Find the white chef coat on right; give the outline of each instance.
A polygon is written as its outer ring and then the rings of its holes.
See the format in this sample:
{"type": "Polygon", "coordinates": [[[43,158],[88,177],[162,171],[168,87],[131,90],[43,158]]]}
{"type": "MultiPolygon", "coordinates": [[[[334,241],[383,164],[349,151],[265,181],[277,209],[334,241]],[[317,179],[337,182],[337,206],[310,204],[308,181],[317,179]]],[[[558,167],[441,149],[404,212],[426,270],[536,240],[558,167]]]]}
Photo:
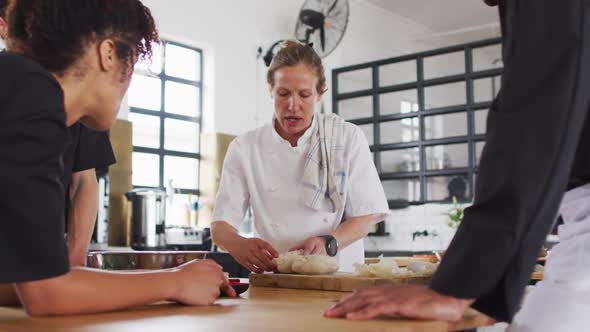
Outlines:
{"type": "Polygon", "coordinates": [[[548,257],[544,273],[544,280],[538,283],[526,296],[522,307],[515,317],[507,332],[567,332],[590,331],[590,184],[569,191],[564,196],[559,210],[565,223],[558,228],[560,243],[553,247],[548,257]]]}

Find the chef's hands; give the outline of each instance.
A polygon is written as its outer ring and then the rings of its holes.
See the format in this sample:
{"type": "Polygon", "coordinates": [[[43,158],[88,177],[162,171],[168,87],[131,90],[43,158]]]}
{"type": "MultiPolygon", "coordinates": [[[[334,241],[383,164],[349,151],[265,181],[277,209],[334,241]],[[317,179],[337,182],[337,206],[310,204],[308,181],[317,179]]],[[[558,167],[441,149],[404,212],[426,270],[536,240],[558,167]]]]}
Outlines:
{"type": "Polygon", "coordinates": [[[273,246],[264,240],[257,238],[241,238],[240,240],[233,244],[228,248],[226,248],[228,251],[236,261],[249,270],[256,273],[262,273],[266,271],[274,271],[277,269],[276,264],[272,262],[272,258],[276,258],[280,255],[273,246]]]}
{"type": "Polygon", "coordinates": [[[332,318],[343,317],[352,320],[364,320],[383,315],[398,315],[412,318],[454,321],[462,318],[464,311],[472,304],[473,300],[460,299],[443,295],[425,286],[411,285],[386,285],[355,290],[352,295],[346,296],[330,309],[325,312],[323,316],[332,318]]]}
{"type": "Polygon", "coordinates": [[[326,240],[321,237],[313,237],[307,239],[301,244],[291,248],[289,251],[303,250],[303,255],[327,255],[326,248],[326,240]]]}
{"type": "Polygon", "coordinates": [[[228,278],[224,273],[221,266],[210,260],[193,260],[174,269],[175,277],[175,281],[179,286],[173,299],[174,301],[188,305],[211,305],[222,293],[228,296],[233,297],[237,296],[234,289],[230,286],[228,278]]]}

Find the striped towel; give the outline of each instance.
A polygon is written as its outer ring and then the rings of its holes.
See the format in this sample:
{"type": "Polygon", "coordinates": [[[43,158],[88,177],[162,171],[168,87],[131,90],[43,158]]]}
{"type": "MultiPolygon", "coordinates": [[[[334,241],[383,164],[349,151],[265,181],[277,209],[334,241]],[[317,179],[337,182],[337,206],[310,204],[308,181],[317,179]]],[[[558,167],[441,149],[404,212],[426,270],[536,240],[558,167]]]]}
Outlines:
{"type": "Polygon", "coordinates": [[[306,157],[302,184],[303,186],[303,193],[301,198],[305,205],[315,210],[329,210],[333,212],[339,211],[343,206],[342,198],[347,173],[344,167],[344,153],[345,147],[343,127],[345,122],[342,118],[334,114],[321,114],[317,113],[313,115],[317,118],[317,128],[311,139],[311,147],[306,157]]]}

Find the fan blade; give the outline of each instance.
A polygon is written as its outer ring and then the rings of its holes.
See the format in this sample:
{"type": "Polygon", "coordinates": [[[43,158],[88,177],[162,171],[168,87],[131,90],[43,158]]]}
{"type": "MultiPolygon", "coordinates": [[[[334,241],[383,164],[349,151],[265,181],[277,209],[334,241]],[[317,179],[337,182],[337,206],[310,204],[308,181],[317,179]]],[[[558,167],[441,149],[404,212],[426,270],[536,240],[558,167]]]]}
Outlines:
{"type": "Polygon", "coordinates": [[[325,28],[326,27],[322,26],[320,32],[320,38],[322,50],[322,52],[325,52],[325,28]]]}
{"type": "Polygon", "coordinates": [[[327,12],[325,16],[327,17],[330,16],[330,15],[332,11],[336,6],[338,2],[338,0],[335,0],[333,4],[331,6],[327,12]]]}
{"type": "Polygon", "coordinates": [[[315,31],[312,29],[306,29],[306,33],[305,42],[306,45],[309,44],[310,35],[315,31]]]}
{"type": "Polygon", "coordinates": [[[305,9],[300,12],[299,18],[300,22],[310,27],[310,28],[317,29],[321,27],[324,23],[325,19],[325,16],[321,13],[313,10],[307,9],[305,9]]]}

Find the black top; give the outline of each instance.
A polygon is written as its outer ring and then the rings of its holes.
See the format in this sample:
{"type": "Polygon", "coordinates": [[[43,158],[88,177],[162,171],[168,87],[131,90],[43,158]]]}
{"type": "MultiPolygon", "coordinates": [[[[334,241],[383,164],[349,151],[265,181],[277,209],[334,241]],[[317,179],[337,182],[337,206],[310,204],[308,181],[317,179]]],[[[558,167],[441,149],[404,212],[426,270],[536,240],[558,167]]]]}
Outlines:
{"type": "Polygon", "coordinates": [[[69,127],[72,143],[68,147],[64,159],[64,166],[67,175],[70,170],[70,182],[72,173],[78,172],[90,169],[104,169],[116,162],[108,132],[101,132],[88,128],[78,122],[69,127]]]}
{"type": "Polygon", "coordinates": [[[540,249],[553,225],[564,191],[590,182],[590,89],[590,35],[589,31],[590,11],[582,8],[582,2],[574,1],[559,2],[548,0],[530,1],[500,1],[503,42],[504,71],[502,77],[502,88],[493,104],[488,116],[486,142],[481,158],[473,205],[465,210],[464,218],[433,279],[431,287],[439,292],[461,298],[475,298],[474,307],[496,319],[510,321],[520,305],[525,286],[529,283],[540,249]]]}
{"type": "Polygon", "coordinates": [[[101,132],[90,129],[78,122],[69,128],[71,139],[71,143],[68,147],[64,156],[64,183],[66,190],[66,206],[65,204],[66,217],[70,206],[69,193],[69,186],[71,183],[72,173],[78,172],[90,169],[103,170],[116,162],[115,158],[109,137],[108,132],[101,132]]]}
{"type": "Polygon", "coordinates": [[[43,279],[65,274],[69,269],[67,250],[64,238],[64,205],[65,189],[63,181],[63,167],[62,156],[70,141],[68,130],[65,124],[64,97],[59,83],[40,65],[24,57],[10,53],[1,53],[0,58],[0,160],[0,259],[2,263],[0,270],[0,283],[19,282],[43,279]]]}

